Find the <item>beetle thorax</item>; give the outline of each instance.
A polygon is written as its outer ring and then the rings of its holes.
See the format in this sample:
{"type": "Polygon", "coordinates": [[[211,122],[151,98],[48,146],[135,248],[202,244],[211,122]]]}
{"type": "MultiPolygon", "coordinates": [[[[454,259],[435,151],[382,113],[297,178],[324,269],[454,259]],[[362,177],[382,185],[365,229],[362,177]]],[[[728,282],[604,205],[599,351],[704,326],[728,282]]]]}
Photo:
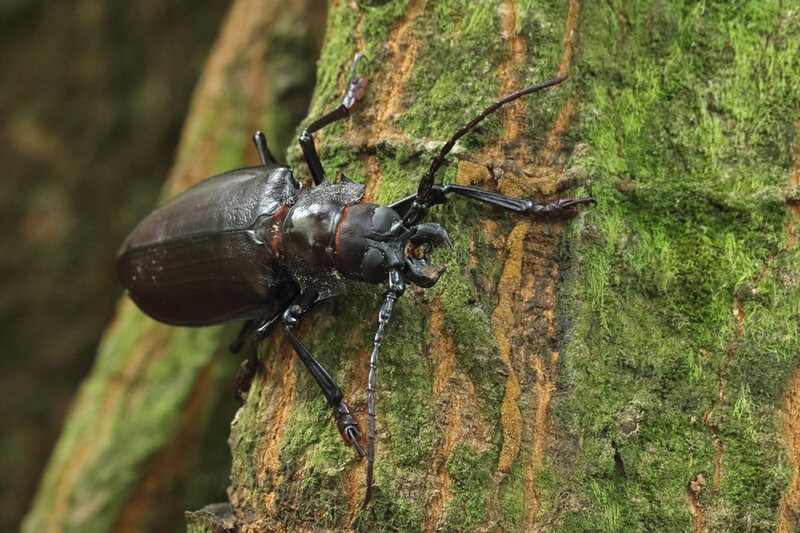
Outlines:
{"type": "Polygon", "coordinates": [[[412,232],[405,227],[395,211],[387,207],[364,203],[358,203],[347,208],[340,221],[335,235],[335,263],[338,270],[349,279],[374,283],[385,282],[389,269],[403,269],[405,244],[412,232]]]}

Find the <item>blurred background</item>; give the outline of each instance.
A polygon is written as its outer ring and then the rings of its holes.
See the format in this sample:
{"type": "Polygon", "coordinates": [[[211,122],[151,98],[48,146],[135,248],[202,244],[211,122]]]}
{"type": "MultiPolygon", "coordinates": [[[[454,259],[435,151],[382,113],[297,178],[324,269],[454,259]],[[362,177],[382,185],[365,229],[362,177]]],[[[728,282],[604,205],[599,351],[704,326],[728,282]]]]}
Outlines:
{"type": "Polygon", "coordinates": [[[58,1],[12,0],[0,3],[0,265],[0,333],[4,350],[0,363],[0,531],[16,531],[29,503],[78,385],[91,366],[102,330],[108,324],[121,291],[114,275],[114,254],[126,234],[155,204],[172,161],[191,94],[230,3],[146,0],[124,3],[99,0],[58,1]]]}

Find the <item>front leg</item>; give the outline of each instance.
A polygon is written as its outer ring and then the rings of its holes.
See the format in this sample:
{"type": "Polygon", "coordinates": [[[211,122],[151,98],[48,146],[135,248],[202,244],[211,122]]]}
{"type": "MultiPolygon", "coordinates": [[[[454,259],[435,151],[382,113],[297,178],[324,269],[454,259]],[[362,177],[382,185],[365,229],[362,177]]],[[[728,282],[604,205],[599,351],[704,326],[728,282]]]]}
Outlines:
{"type": "Polygon", "coordinates": [[[316,360],[295,334],[294,330],[299,326],[302,320],[319,302],[317,292],[303,292],[283,314],[284,332],[286,337],[299,357],[319,386],[329,404],[332,408],[338,431],[346,444],[354,446],[361,457],[366,455],[358,440],[363,435],[358,423],[343,400],[343,395],[341,390],[321,364],[316,360]]]}
{"type": "MultiPolygon", "coordinates": [[[[509,211],[539,218],[571,218],[578,214],[578,205],[591,203],[596,204],[596,200],[593,196],[576,199],[570,197],[562,198],[549,202],[538,204],[528,200],[506,196],[501,194],[465,186],[455,185],[440,186],[436,185],[431,189],[430,203],[424,207],[425,211],[432,206],[443,204],[447,201],[446,195],[454,193],[469,198],[509,211]]],[[[404,217],[411,208],[418,195],[412,195],[388,206],[397,212],[399,216],[404,217]]]]}

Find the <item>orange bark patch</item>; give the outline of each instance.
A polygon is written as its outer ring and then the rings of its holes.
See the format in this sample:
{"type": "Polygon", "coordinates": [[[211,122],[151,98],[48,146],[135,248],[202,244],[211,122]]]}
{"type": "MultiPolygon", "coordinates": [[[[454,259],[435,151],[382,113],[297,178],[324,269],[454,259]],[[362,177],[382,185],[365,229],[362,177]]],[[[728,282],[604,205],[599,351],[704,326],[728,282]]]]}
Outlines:
{"type": "Polygon", "coordinates": [[[563,39],[563,53],[562,60],[559,67],[558,74],[560,76],[568,73],[571,64],[573,53],[573,37],[580,7],[579,3],[575,0],[570,0],[570,4],[566,22],[565,33],[563,39]]]}
{"type": "Polygon", "coordinates": [[[393,118],[402,111],[402,98],[412,69],[416,59],[418,42],[410,33],[410,26],[416,18],[423,10],[425,6],[425,0],[412,0],[409,4],[405,15],[396,28],[389,37],[387,43],[390,54],[385,64],[391,69],[385,79],[379,83],[384,90],[379,94],[378,101],[375,107],[376,119],[374,123],[375,129],[371,136],[384,136],[392,129],[389,125],[393,118]]]}
{"type": "Polygon", "coordinates": [[[784,425],[785,442],[788,458],[793,470],[792,478],[788,489],[781,500],[778,509],[778,533],[789,533],[795,531],[798,522],[797,518],[800,513],[800,370],[798,370],[791,379],[784,400],[784,410],[785,414],[784,425]]]}
{"type": "Polygon", "coordinates": [[[444,466],[454,445],[458,440],[458,433],[461,426],[461,407],[458,395],[453,394],[450,384],[455,363],[454,345],[453,340],[445,335],[442,329],[444,321],[437,298],[431,306],[431,315],[430,328],[434,342],[431,352],[431,356],[435,365],[433,390],[434,401],[449,400],[449,408],[446,416],[447,422],[445,431],[440,445],[434,454],[433,468],[438,479],[438,489],[431,504],[430,511],[425,522],[425,532],[433,533],[441,517],[445,502],[450,498],[450,477],[444,466]]]}
{"type": "MultiPolygon", "coordinates": [[[[798,369],[790,381],[784,400],[784,437],[788,458],[793,470],[793,474],[789,487],[780,502],[778,509],[778,533],[790,533],[796,529],[800,512],[800,369],[798,369]]],[[[795,162],[791,171],[785,192],[787,195],[797,190],[800,185],[800,116],[796,122],[798,141],[794,156],[795,162]]],[[[792,216],[786,227],[787,235],[787,250],[792,250],[797,244],[796,228],[800,222],[800,202],[795,201],[788,204],[792,216]]]]}
{"type": "MultiPolygon", "coordinates": [[[[531,362],[536,378],[534,386],[535,400],[531,457],[526,474],[526,491],[530,496],[526,516],[527,531],[539,530],[535,525],[535,521],[541,506],[535,483],[535,474],[542,464],[547,450],[547,433],[549,426],[549,412],[558,372],[559,352],[551,348],[549,356],[549,365],[545,366],[543,358],[540,354],[535,354],[531,362]]],[[[554,313],[552,309],[547,309],[544,313],[547,326],[548,345],[552,347],[556,345],[557,340],[554,313]]],[[[544,299],[555,306],[555,285],[558,275],[558,266],[556,263],[551,271],[550,280],[545,290],[544,299]]]]}
{"type": "Polygon", "coordinates": [[[275,336],[269,348],[269,356],[265,358],[265,374],[262,386],[258,387],[258,405],[256,412],[263,415],[264,427],[261,434],[269,436],[263,442],[259,466],[258,483],[262,486],[266,485],[268,477],[277,480],[265,502],[271,514],[275,513],[275,494],[280,483],[279,447],[288,428],[294,398],[296,382],[296,374],[295,370],[296,358],[290,348],[282,344],[282,337],[275,336]]]}
{"type": "Polygon", "coordinates": [[[521,222],[513,229],[506,242],[508,256],[498,285],[499,303],[492,315],[491,322],[494,328],[494,338],[502,359],[508,370],[505,393],[501,409],[501,424],[503,428],[503,443],[497,470],[504,473],[508,471],[519,452],[522,428],[521,414],[517,401],[521,392],[516,372],[511,363],[511,340],[516,324],[512,304],[521,284],[521,274],[523,242],[530,227],[529,222],[521,222]]]}
{"type": "MultiPolygon", "coordinates": [[[[506,0],[499,5],[499,9],[501,21],[501,34],[509,43],[509,58],[500,65],[498,72],[501,82],[501,97],[520,89],[516,72],[517,68],[525,58],[527,50],[524,36],[516,32],[518,25],[516,7],[512,1],[506,0]]],[[[505,106],[503,111],[504,141],[515,140],[519,135],[527,107],[525,99],[519,99],[505,106]]]]}
{"type": "Polygon", "coordinates": [[[368,180],[363,201],[370,203],[375,203],[377,198],[377,192],[380,188],[384,177],[381,169],[379,159],[375,156],[367,156],[364,160],[363,167],[368,180]]]}
{"type": "Polygon", "coordinates": [[[687,489],[687,503],[690,512],[694,518],[694,529],[695,533],[702,533],[704,525],[705,513],[704,509],[700,500],[701,495],[707,488],[706,483],[702,475],[698,473],[689,483],[687,489]]]}
{"type": "Polygon", "coordinates": [[[459,160],[458,165],[456,181],[458,185],[467,186],[473,186],[479,183],[488,181],[491,177],[491,174],[485,165],[478,164],[465,160],[459,160]]]}

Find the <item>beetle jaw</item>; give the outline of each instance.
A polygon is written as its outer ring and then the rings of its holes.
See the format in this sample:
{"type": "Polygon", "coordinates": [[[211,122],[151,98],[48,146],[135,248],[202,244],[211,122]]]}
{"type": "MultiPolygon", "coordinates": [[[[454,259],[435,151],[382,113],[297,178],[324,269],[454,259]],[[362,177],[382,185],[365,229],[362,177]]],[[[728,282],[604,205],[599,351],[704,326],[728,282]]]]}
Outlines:
{"type": "Polygon", "coordinates": [[[412,228],[414,232],[408,240],[405,252],[405,263],[403,271],[404,277],[413,283],[424,288],[432,287],[446,270],[446,265],[432,265],[430,261],[431,249],[447,245],[452,251],[453,246],[445,229],[441,225],[434,223],[418,224],[412,228]]]}

